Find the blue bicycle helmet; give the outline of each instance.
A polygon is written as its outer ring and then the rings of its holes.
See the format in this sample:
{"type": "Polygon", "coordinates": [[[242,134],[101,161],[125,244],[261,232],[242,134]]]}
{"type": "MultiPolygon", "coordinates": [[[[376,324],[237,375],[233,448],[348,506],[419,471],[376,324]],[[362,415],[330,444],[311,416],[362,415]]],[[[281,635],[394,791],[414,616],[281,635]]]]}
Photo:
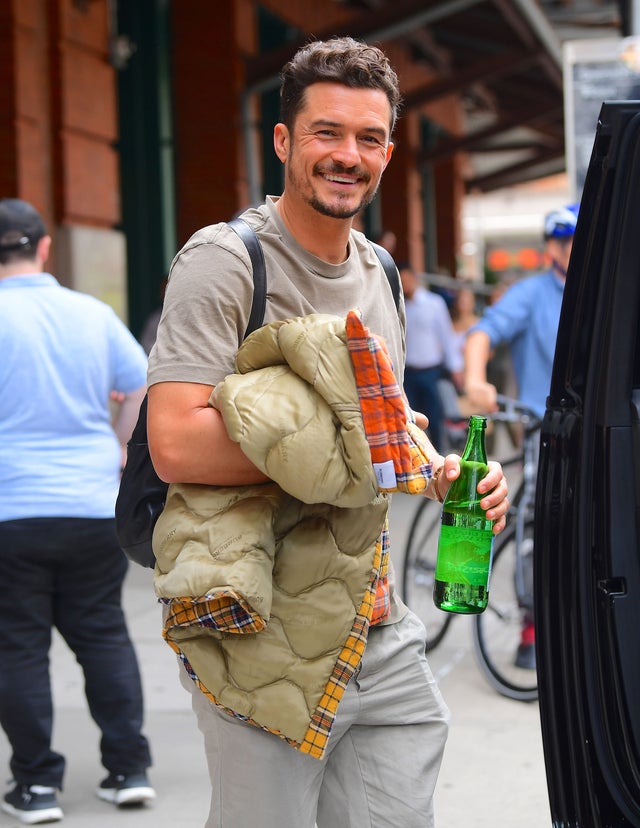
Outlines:
{"type": "Polygon", "coordinates": [[[575,233],[577,221],[578,204],[572,204],[551,212],[545,217],[544,226],[544,239],[547,240],[552,238],[559,239],[564,239],[572,237],[575,233]]]}

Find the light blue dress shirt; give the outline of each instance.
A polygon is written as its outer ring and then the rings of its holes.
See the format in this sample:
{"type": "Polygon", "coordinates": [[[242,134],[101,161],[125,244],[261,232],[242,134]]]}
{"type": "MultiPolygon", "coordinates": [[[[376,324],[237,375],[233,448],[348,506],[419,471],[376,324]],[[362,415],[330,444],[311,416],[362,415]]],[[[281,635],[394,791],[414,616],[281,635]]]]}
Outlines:
{"type": "Polygon", "coordinates": [[[110,423],[109,395],[113,389],[127,393],[145,385],[147,360],[143,349],[109,306],[91,296],[62,287],[51,274],[43,273],[7,277],[0,280],[0,521],[30,517],[65,517],[112,518],[119,482],[121,449],[110,423]]]}

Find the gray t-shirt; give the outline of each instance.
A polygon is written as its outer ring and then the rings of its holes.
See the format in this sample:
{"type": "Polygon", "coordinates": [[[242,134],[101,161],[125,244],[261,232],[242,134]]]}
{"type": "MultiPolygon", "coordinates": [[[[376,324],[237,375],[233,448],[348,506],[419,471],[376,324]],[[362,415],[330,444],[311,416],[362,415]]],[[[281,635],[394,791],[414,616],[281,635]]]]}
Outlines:
{"type": "MultiPolygon", "coordinates": [[[[253,291],[252,267],[247,250],[235,232],[223,222],[203,228],[194,234],[174,259],[171,268],[156,343],[149,357],[148,385],[168,381],[192,382],[215,385],[234,370],[235,356],[247,326],[253,291]]],[[[397,375],[401,380],[404,370],[404,305],[397,312],[388,281],[376,255],[362,233],[351,231],[348,259],[341,264],[329,264],[307,252],[293,238],[278,215],[274,199],[268,198],[264,205],[247,210],[243,216],[257,233],[264,252],[267,278],[267,300],[264,323],[318,312],[342,315],[357,307],[362,313],[363,322],[371,331],[385,338],[397,375]]]]}

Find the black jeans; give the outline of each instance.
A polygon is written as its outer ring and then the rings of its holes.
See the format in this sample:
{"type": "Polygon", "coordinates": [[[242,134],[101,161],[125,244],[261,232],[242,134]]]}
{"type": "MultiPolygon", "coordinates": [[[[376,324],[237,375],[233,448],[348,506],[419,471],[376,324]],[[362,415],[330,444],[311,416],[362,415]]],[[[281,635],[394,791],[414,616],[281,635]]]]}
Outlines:
{"type": "Polygon", "coordinates": [[[33,518],[0,522],[0,583],[3,589],[0,604],[0,722],[12,747],[11,769],[15,782],[62,787],[65,758],[50,748],[53,716],[48,657],[53,626],[59,630],[84,672],[85,693],[92,717],[102,732],[100,747],[103,766],[112,773],[141,772],[151,764],[148,742],[141,732],[143,713],[142,687],[136,655],[129,637],[121,603],[121,589],[128,563],[119,545],[113,519],[33,518]]]}

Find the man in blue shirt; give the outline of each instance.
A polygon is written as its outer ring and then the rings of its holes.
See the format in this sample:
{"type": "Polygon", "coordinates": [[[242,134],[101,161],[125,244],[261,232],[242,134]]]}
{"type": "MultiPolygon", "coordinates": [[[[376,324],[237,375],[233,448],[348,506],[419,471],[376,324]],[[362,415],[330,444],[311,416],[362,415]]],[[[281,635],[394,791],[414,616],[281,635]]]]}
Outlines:
{"type": "Polygon", "coordinates": [[[58,629],[83,669],[90,712],[101,731],[101,759],[109,774],[96,791],[99,797],[116,805],[140,803],[156,796],[145,775],[151,760],[147,739],[142,735],[143,701],[138,665],[121,606],[121,589],[128,565],[115,534],[114,508],[124,453],[145,390],[147,360],[142,348],[109,306],[90,296],[63,287],[44,268],[52,241],[40,216],[31,205],[18,199],[0,200],[0,508],[0,580],[6,593],[0,607],[0,722],[12,748],[10,764],[15,786],[1,801],[2,809],[27,825],[63,819],[56,792],[62,788],[65,758],[51,748],[52,706],[48,663],[52,626],[58,629]],[[113,395],[117,411],[112,424],[109,401],[113,395]]]}
{"type": "MultiPolygon", "coordinates": [[[[576,207],[565,207],[550,213],[545,218],[544,233],[546,253],[550,261],[550,267],[547,271],[520,281],[511,286],[496,304],[488,307],[479,322],[469,330],[465,346],[465,389],[470,406],[482,411],[491,412],[497,409],[495,386],[487,381],[487,364],[495,347],[504,342],[510,347],[520,402],[532,409],[539,418],[543,416],[549,391],[564,287],[577,220],[576,207]]],[[[527,669],[536,669],[534,617],[527,614],[524,619],[520,642],[515,659],[516,666],[527,669]]]]}
{"type": "Polygon", "coordinates": [[[485,412],[496,411],[496,387],[487,382],[487,366],[494,348],[506,342],[510,347],[518,388],[519,400],[541,417],[544,413],[549,390],[564,286],[576,224],[576,214],[573,208],[562,208],[551,213],[546,217],[544,234],[546,251],[551,267],[546,271],[520,281],[511,286],[496,304],[488,307],[480,320],[468,333],[465,348],[465,392],[471,406],[485,412]]]}

